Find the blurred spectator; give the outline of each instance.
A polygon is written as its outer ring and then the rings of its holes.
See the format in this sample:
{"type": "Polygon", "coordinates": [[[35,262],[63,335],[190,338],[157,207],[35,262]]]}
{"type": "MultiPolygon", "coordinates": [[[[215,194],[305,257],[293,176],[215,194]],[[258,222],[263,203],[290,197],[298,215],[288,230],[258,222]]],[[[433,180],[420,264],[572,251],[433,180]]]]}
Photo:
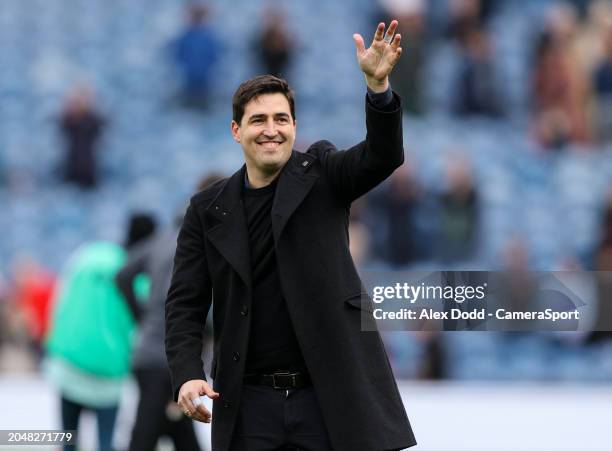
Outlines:
{"type": "Polygon", "coordinates": [[[0,373],[6,372],[23,373],[31,372],[37,369],[40,356],[37,349],[33,349],[34,340],[28,322],[29,318],[20,301],[15,296],[14,284],[3,278],[0,273],[0,373]]]}
{"type": "Polygon", "coordinates": [[[287,79],[289,74],[292,61],[295,44],[291,36],[285,26],[286,18],[282,11],[279,10],[280,6],[275,4],[268,4],[264,10],[263,25],[254,43],[255,51],[259,58],[259,63],[262,68],[264,73],[287,79]]]}
{"type": "Polygon", "coordinates": [[[124,247],[129,250],[133,248],[135,244],[154,234],[156,227],[156,222],[150,214],[146,213],[134,213],[130,216],[128,229],[124,243],[124,247]]]}
{"type": "Polygon", "coordinates": [[[595,257],[595,269],[602,271],[612,271],[612,188],[610,188],[607,196],[606,203],[603,210],[601,229],[601,236],[595,257]]]}
{"type": "Polygon", "coordinates": [[[453,157],[447,161],[446,174],[447,186],[439,197],[440,213],[439,234],[437,242],[437,257],[444,262],[451,262],[466,261],[473,258],[477,247],[479,212],[479,200],[470,166],[466,159],[459,157],[453,157]]]}
{"type": "Polygon", "coordinates": [[[594,82],[595,86],[597,107],[596,124],[596,130],[598,138],[602,141],[608,141],[612,140],[612,25],[607,31],[605,38],[605,53],[604,58],[597,67],[594,76],[594,82]]]}
{"type": "Polygon", "coordinates": [[[202,109],[207,107],[210,98],[211,80],[214,68],[220,53],[219,47],[220,43],[217,34],[207,22],[209,11],[208,6],[201,4],[190,4],[187,9],[187,25],[184,31],[178,36],[173,44],[174,59],[180,72],[182,87],[180,98],[181,103],[187,107],[202,109]]]}
{"type": "Polygon", "coordinates": [[[8,291],[5,280],[1,272],[0,273],[0,353],[1,355],[2,348],[8,338],[9,325],[8,322],[8,300],[9,296],[8,291]]]}
{"type": "Polygon", "coordinates": [[[512,273],[525,273],[530,270],[529,251],[525,242],[523,239],[517,236],[511,236],[506,242],[501,253],[501,262],[502,266],[501,269],[512,273]]]}
{"type": "Polygon", "coordinates": [[[456,96],[454,100],[454,112],[460,116],[479,115],[494,117],[500,116],[502,112],[501,103],[501,92],[498,88],[492,54],[490,38],[486,30],[477,26],[463,31],[464,36],[461,42],[461,59],[459,71],[457,77],[455,90],[456,96]]]}
{"type": "Polygon", "coordinates": [[[14,283],[12,291],[12,298],[14,303],[23,313],[31,344],[37,357],[41,358],[43,341],[48,328],[52,297],[55,289],[55,276],[29,257],[19,258],[15,265],[14,276],[14,283]]]}
{"type": "MultiPolygon", "coordinates": [[[[134,324],[134,319],[116,287],[114,277],[126,259],[126,250],[116,244],[108,242],[95,242],[85,244],[77,249],[62,272],[60,289],[55,300],[52,323],[47,340],[48,359],[45,366],[48,377],[60,389],[62,429],[78,430],[80,414],[85,409],[96,413],[98,425],[98,449],[102,451],[111,450],[115,423],[123,382],[128,373],[131,348],[131,336],[134,324]]],[[[138,242],[151,234],[153,221],[146,222],[141,214],[131,221],[126,246],[128,251],[138,242]]],[[[64,450],[74,450],[75,446],[65,445],[64,450]]],[[[143,298],[147,293],[139,293],[143,298]]]]}
{"type": "MultiPolygon", "coordinates": [[[[138,319],[138,332],[132,360],[132,369],[139,388],[139,401],[129,447],[130,451],[146,451],[155,449],[160,436],[168,436],[172,441],[176,450],[185,451],[200,449],[195,433],[192,420],[184,415],[173,400],[170,377],[166,358],[164,341],[165,301],[171,278],[177,237],[182,221],[182,213],[172,227],[153,236],[136,247],[116,277],[117,284],[126,301],[138,319]],[[147,274],[151,282],[150,294],[146,303],[140,308],[135,282],[140,274],[147,274]]],[[[198,191],[223,178],[216,174],[212,174],[199,182],[198,191]]]]}
{"type": "Polygon", "coordinates": [[[399,19],[399,24],[397,32],[401,34],[402,40],[401,44],[403,51],[402,55],[390,77],[390,81],[393,88],[402,98],[402,104],[406,112],[417,115],[424,112],[424,102],[423,95],[425,88],[423,81],[423,69],[426,63],[427,49],[427,35],[425,11],[425,0],[378,0],[384,11],[386,24],[393,19],[399,19]]]}
{"type": "Polygon", "coordinates": [[[598,66],[605,57],[606,53],[606,38],[609,30],[612,25],[612,3],[608,0],[597,0],[590,3],[588,7],[588,13],[584,21],[578,27],[576,38],[573,51],[580,63],[586,74],[591,74],[595,72],[598,66]]]}
{"type": "MultiPolygon", "coordinates": [[[[530,272],[529,252],[523,239],[516,237],[512,237],[506,242],[501,255],[503,274],[499,282],[494,285],[496,288],[495,307],[504,308],[510,311],[524,312],[533,310],[536,305],[537,294],[537,283],[532,272],[530,272]]],[[[517,320],[512,322],[512,330],[534,331],[534,327],[530,320],[517,320]]],[[[502,329],[509,324],[501,321],[496,324],[502,329]]],[[[517,338],[517,334],[510,334],[507,338],[517,338]]]]}
{"type": "Polygon", "coordinates": [[[94,95],[92,90],[87,87],[77,87],[69,95],[60,120],[60,127],[66,143],[66,155],[63,170],[63,174],[66,181],[77,185],[82,188],[86,189],[95,187],[98,181],[97,164],[97,146],[106,121],[95,108],[94,95]]]}
{"type": "Polygon", "coordinates": [[[501,0],[449,0],[449,18],[448,35],[461,43],[465,40],[468,33],[475,29],[481,29],[485,27],[498,8],[501,0]]]}
{"type": "Polygon", "coordinates": [[[363,211],[368,208],[364,199],[360,199],[352,204],[351,208],[349,226],[349,245],[351,255],[355,264],[358,269],[362,268],[364,264],[368,259],[369,255],[370,239],[370,234],[368,229],[363,222],[363,211]]]}
{"type": "Polygon", "coordinates": [[[435,330],[431,331],[420,331],[416,334],[416,338],[421,342],[423,348],[422,353],[422,358],[419,364],[417,378],[425,380],[441,380],[448,377],[448,359],[447,352],[445,348],[442,334],[435,330]]]}
{"type": "Polygon", "coordinates": [[[410,164],[405,163],[393,173],[388,181],[368,196],[371,212],[376,222],[373,226],[373,233],[380,235],[377,248],[379,256],[393,267],[402,267],[421,257],[421,248],[415,223],[415,215],[421,195],[412,171],[410,164]]]}
{"type": "Polygon", "coordinates": [[[2,155],[0,155],[0,188],[5,188],[8,184],[8,176],[6,167],[2,157],[2,155]]]}
{"type": "Polygon", "coordinates": [[[139,388],[139,400],[135,423],[133,428],[129,447],[130,451],[145,451],[155,449],[160,436],[169,436],[177,450],[200,450],[194,431],[192,420],[184,416],[173,399],[164,345],[164,310],[167,291],[169,286],[178,231],[178,226],[171,229],[157,235],[140,245],[130,256],[127,262],[117,274],[117,283],[125,299],[130,299],[132,305],[138,304],[134,283],[139,274],[146,273],[151,277],[151,291],[149,299],[141,310],[138,338],[135,347],[132,362],[132,369],[139,388]]]}
{"type": "Polygon", "coordinates": [[[577,14],[580,18],[584,18],[588,11],[591,4],[594,3],[592,0],[563,0],[565,1],[573,6],[577,14]]]}
{"type": "Polygon", "coordinates": [[[589,336],[589,341],[596,342],[606,339],[612,339],[612,303],[610,298],[612,291],[612,188],[609,188],[604,208],[601,229],[601,236],[595,257],[595,268],[597,276],[598,306],[597,317],[593,333],[589,336]]]}
{"type": "Polygon", "coordinates": [[[537,41],[534,67],[532,75],[532,85],[534,104],[534,128],[538,140],[545,148],[559,148],[571,143],[589,143],[590,137],[588,118],[589,84],[580,60],[575,53],[576,23],[575,13],[567,5],[554,7],[550,13],[547,28],[540,36],[537,41]]]}

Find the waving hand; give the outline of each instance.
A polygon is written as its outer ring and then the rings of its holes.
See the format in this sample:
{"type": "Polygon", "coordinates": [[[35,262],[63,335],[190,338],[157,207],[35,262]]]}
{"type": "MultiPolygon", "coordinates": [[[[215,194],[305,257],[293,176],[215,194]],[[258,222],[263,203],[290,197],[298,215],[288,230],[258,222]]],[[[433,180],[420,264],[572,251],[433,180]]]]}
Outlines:
{"type": "Polygon", "coordinates": [[[359,34],[354,34],[353,37],[357,50],[357,58],[360,68],[364,74],[368,85],[374,92],[384,92],[388,87],[388,76],[401,55],[402,51],[400,44],[401,38],[400,34],[395,34],[398,24],[398,20],[393,20],[385,33],[385,24],[381,22],[378,26],[374,38],[370,47],[366,49],[363,37],[359,34]]]}

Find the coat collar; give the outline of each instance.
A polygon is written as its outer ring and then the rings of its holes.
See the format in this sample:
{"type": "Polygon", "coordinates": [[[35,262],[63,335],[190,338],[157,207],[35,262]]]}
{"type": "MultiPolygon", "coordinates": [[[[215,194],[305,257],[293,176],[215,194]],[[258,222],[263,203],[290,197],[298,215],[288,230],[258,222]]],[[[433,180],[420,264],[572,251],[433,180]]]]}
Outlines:
{"type": "MultiPolygon", "coordinates": [[[[240,276],[248,287],[251,282],[251,276],[248,233],[242,198],[246,169],[245,164],[228,179],[214,200],[206,209],[209,219],[208,238],[240,276]]],[[[272,208],[272,225],[275,242],[278,243],[287,222],[311,189],[318,177],[317,170],[312,170],[314,159],[312,155],[293,151],[289,160],[280,173],[272,208]]]]}

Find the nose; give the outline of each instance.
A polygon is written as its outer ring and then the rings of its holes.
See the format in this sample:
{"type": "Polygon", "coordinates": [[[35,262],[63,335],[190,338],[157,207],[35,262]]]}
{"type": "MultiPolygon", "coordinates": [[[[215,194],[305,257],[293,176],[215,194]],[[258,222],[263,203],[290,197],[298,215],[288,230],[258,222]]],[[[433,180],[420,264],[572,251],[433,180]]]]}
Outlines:
{"type": "Polygon", "coordinates": [[[264,131],[263,129],[263,133],[266,137],[270,137],[271,138],[275,136],[276,136],[277,132],[276,127],[274,120],[268,120],[266,123],[264,131]]]}

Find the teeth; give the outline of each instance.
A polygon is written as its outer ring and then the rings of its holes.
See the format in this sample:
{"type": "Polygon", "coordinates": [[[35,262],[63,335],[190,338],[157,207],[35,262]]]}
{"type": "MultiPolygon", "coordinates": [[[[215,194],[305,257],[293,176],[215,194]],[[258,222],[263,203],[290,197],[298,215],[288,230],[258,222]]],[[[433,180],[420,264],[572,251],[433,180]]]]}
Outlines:
{"type": "Polygon", "coordinates": [[[275,142],[263,142],[262,145],[267,148],[273,148],[277,146],[278,146],[279,143],[275,142]]]}

